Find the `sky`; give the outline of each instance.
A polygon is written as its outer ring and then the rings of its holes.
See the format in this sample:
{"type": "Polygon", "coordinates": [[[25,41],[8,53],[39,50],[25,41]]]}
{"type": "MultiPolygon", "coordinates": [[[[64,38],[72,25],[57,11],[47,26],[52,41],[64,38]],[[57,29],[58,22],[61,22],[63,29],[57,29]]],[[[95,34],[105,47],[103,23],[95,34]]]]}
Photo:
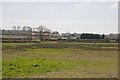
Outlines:
{"type": "MultiPolygon", "coordinates": [[[[0,3],[0,8],[2,8],[2,15],[0,15],[1,18],[2,16],[2,28],[7,29],[12,29],[13,26],[22,26],[20,27],[27,26],[31,26],[32,28],[37,27],[41,25],[45,26],[53,31],[59,31],[60,33],[64,32],[68,32],[75,33],[73,32],[82,33],[106,33],[104,34],[113,33],[117,33],[118,31],[118,2],[114,0],[115,1],[101,2],[96,2],[88,0],[79,2],[78,1],[74,2],[52,2],[29,2],[17,2],[17,0],[12,2],[7,2],[8,1],[0,3]]],[[[73,0],[69,0],[71,1],[73,0]]]]}

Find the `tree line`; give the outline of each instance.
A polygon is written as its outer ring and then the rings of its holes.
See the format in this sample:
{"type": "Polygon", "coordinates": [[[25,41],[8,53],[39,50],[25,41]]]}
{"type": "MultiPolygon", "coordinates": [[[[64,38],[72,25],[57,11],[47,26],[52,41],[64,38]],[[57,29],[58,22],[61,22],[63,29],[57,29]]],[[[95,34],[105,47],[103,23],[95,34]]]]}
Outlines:
{"type": "Polygon", "coordinates": [[[105,38],[105,34],[99,35],[101,34],[92,34],[88,33],[85,33],[81,34],[81,39],[104,39],[105,38]]]}

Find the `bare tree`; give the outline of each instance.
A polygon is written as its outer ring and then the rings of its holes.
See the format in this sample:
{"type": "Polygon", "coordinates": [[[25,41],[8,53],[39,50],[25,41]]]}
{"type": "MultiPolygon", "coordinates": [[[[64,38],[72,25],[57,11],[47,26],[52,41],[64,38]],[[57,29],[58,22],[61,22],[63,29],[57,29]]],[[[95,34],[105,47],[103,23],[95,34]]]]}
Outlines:
{"type": "Polygon", "coordinates": [[[12,30],[16,30],[16,26],[13,26],[12,30]]]}
{"type": "Polygon", "coordinates": [[[38,33],[39,32],[43,31],[43,26],[40,26],[36,29],[38,29],[38,33]]]}
{"type": "Polygon", "coordinates": [[[29,34],[30,37],[31,35],[31,41],[32,39],[32,28],[29,26],[26,27],[29,34]]]}
{"type": "Polygon", "coordinates": [[[31,33],[32,29],[32,28],[28,26],[26,27],[27,31],[30,31],[31,33]]]}
{"type": "Polygon", "coordinates": [[[26,26],[23,26],[22,29],[24,31],[26,31],[26,26]]]}
{"type": "Polygon", "coordinates": [[[43,26],[40,26],[36,29],[38,29],[38,32],[40,36],[39,37],[42,42],[43,40],[43,26]]]}
{"type": "Polygon", "coordinates": [[[20,26],[17,26],[17,30],[19,31],[20,30],[20,26]]]}

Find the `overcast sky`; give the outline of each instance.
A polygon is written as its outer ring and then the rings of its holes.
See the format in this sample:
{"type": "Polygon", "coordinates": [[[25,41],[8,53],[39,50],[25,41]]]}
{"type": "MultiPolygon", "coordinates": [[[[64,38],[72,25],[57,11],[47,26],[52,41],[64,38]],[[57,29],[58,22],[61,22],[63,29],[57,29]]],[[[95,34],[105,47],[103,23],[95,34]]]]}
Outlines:
{"type": "Polygon", "coordinates": [[[9,29],[10,29],[14,26],[26,26],[37,27],[41,25],[45,26],[53,31],[66,32],[76,32],[81,33],[85,32],[90,33],[117,33],[118,31],[118,3],[116,2],[90,2],[87,0],[89,2],[6,2],[2,3],[2,21],[3,25],[2,28],[9,29]]]}

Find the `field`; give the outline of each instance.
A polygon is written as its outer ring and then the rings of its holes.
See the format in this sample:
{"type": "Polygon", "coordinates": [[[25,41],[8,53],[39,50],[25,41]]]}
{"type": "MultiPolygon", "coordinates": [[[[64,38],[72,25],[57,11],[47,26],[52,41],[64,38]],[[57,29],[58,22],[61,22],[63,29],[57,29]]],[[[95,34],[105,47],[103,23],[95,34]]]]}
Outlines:
{"type": "Polygon", "coordinates": [[[2,59],[3,57],[2,64],[2,77],[5,78],[46,78],[44,77],[51,78],[115,78],[113,77],[117,78],[118,76],[118,47],[117,43],[78,43],[56,42],[43,42],[41,43],[3,43],[2,46],[2,59]]]}

